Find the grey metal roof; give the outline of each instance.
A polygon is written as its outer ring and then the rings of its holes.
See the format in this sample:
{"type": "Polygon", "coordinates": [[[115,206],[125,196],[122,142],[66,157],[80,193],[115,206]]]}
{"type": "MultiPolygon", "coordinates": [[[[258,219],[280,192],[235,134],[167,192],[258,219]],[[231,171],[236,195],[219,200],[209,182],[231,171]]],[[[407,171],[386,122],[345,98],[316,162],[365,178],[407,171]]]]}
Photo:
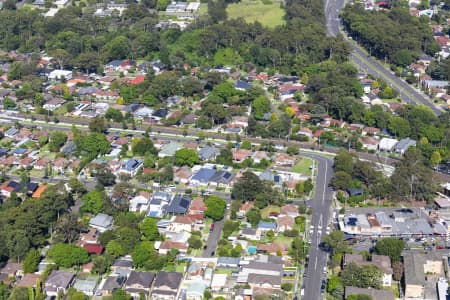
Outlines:
{"type": "Polygon", "coordinates": [[[406,139],[402,139],[394,146],[394,150],[397,152],[402,152],[406,151],[409,147],[414,146],[416,146],[416,141],[409,138],[404,138],[406,139]]]}
{"type": "Polygon", "coordinates": [[[180,195],[177,195],[177,196],[173,198],[169,205],[164,208],[165,212],[169,214],[182,214],[186,213],[189,207],[192,200],[191,198],[180,195]]]}
{"type": "Polygon", "coordinates": [[[111,226],[113,222],[113,217],[103,213],[100,213],[90,220],[89,224],[93,226],[103,227],[106,228],[111,226]]]}
{"type": "Polygon", "coordinates": [[[132,271],[129,276],[126,282],[126,287],[131,286],[135,284],[141,285],[144,287],[148,287],[149,289],[155,277],[155,273],[149,272],[144,272],[132,271]]]}
{"type": "Polygon", "coordinates": [[[209,146],[207,146],[201,149],[200,149],[199,153],[198,153],[201,160],[208,160],[214,158],[218,153],[219,155],[220,150],[217,148],[209,146]]]}
{"type": "Polygon", "coordinates": [[[232,181],[235,176],[236,175],[228,171],[222,170],[217,172],[210,178],[210,182],[215,182],[221,184],[228,184],[232,181]]]}
{"type": "Polygon", "coordinates": [[[174,272],[170,272],[160,271],[157,275],[155,281],[154,288],[156,289],[161,287],[166,286],[174,290],[178,289],[181,283],[183,277],[183,273],[174,272]]]}

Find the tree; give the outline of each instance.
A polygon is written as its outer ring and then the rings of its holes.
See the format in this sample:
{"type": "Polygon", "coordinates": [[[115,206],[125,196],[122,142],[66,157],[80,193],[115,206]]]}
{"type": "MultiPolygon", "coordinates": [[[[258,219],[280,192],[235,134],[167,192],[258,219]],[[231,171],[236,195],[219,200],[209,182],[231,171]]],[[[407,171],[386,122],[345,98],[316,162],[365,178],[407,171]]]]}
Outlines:
{"type": "Polygon", "coordinates": [[[290,155],[297,155],[299,152],[299,148],[295,146],[288,146],[286,149],[286,153],[288,153],[290,155]]]}
{"type": "Polygon", "coordinates": [[[221,21],[226,20],[227,16],[226,8],[227,4],[224,0],[211,0],[209,1],[208,2],[208,14],[214,23],[220,22],[221,21]]]}
{"type": "Polygon", "coordinates": [[[156,155],[158,151],[157,150],[154,146],[152,140],[147,137],[143,137],[145,138],[134,138],[132,141],[131,145],[131,149],[134,155],[144,156],[147,152],[151,154],[156,155]]]}
{"type": "Polygon", "coordinates": [[[110,240],[106,246],[106,253],[111,256],[111,257],[116,258],[120,257],[126,254],[126,253],[121,244],[115,240],[110,240]]]}
{"type": "Polygon", "coordinates": [[[255,208],[250,209],[246,214],[247,221],[254,227],[260,222],[261,218],[261,214],[259,209],[254,207],[255,208]]]}
{"type": "Polygon", "coordinates": [[[406,120],[401,117],[396,116],[392,116],[389,118],[388,127],[389,131],[399,138],[403,138],[408,137],[411,133],[411,129],[409,124],[407,120],[406,120]]]}
{"type": "Polygon", "coordinates": [[[60,131],[53,131],[50,136],[49,149],[52,152],[59,152],[61,147],[65,144],[67,140],[67,136],[64,132],[60,131]]]}
{"type": "Polygon", "coordinates": [[[264,96],[259,96],[253,101],[252,106],[252,111],[255,119],[258,120],[264,120],[264,115],[269,112],[270,112],[271,108],[270,107],[270,101],[264,96]]]}
{"type": "Polygon", "coordinates": [[[30,247],[30,239],[25,231],[20,229],[14,229],[16,230],[5,231],[7,236],[6,241],[6,246],[7,252],[9,257],[13,257],[20,261],[24,258],[28,251],[30,247]]]}
{"type": "Polygon", "coordinates": [[[101,133],[105,133],[107,129],[107,126],[105,118],[100,116],[96,116],[96,117],[92,119],[92,120],[89,124],[89,130],[92,132],[101,133]]]}
{"type": "Polygon", "coordinates": [[[225,148],[224,148],[220,150],[219,155],[217,155],[216,159],[216,163],[229,166],[233,164],[233,160],[231,151],[229,149],[225,148]]]}
{"type": "Polygon", "coordinates": [[[113,295],[112,300],[130,300],[131,298],[131,296],[122,289],[116,289],[113,293],[113,295]]]}
{"type": "Polygon", "coordinates": [[[103,255],[101,256],[95,256],[93,259],[93,267],[92,272],[95,274],[102,274],[106,273],[111,265],[112,261],[112,257],[111,257],[108,255],[103,255]]]}
{"type": "Polygon", "coordinates": [[[69,294],[69,299],[72,300],[86,300],[86,296],[83,292],[79,291],[74,291],[73,293],[69,294]]]}
{"type": "Polygon", "coordinates": [[[382,282],[383,272],[374,265],[367,265],[360,267],[353,262],[350,262],[344,269],[341,273],[341,277],[343,282],[345,286],[353,286],[363,288],[381,288],[382,282]]]}
{"type": "Polygon", "coordinates": [[[108,109],[105,114],[105,118],[112,120],[115,122],[121,122],[123,119],[123,115],[121,111],[117,109],[112,108],[108,108],[108,109]]]}
{"type": "Polygon", "coordinates": [[[285,282],[281,284],[281,289],[284,291],[288,292],[292,291],[293,287],[292,283],[286,282],[285,282]]]}
{"type": "Polygon", "coordinates": [[[257,175],[250,171],[246,171],[237,181],[234,185],[232,191],[232,197],[246,201],[253,200],[255,199],[257,194],[261,191],[262,182],[257,175]]]}
{"type": "Polygon", "coordinates": [[[182,166],[186,165],[190,167],[191,167],[200,162],[197,151],[189,148],[183,148],[178,150],[177,150],[175,154],[175,159],[174,164],[178,166],[182,166]]]}
{"type": "Polygon", "coordinates": [[[225,211],[226,207],[226,203],[225,199],[215,195],[212,195],[205,199],[205,204],[207,208],[205,212],[206,216],[211,218],[214,220],[219,220],[223,218],[224,216],[225,211]]]}
{"type": "Polygon", "coordinates": [[[93,214],[97,214],[103,211],[103,208],[106,195],[103,191],[98,191],[94,190],[87,193],[87,194],[82,197],[82,201],[81,210],[85,212],[89,212],[93,214]]]}
{"type": "Polygon", "coordinates": [[[145,238],[146,239],[150,241],[154,241],[159,238],[159,233],[156,224],[155,220],[152,218],[145,218],[142,223],[139,224],[139,228],[141,233],[145,238]]]}
{"type": "Polygon", "coordinates": [[[58,221],[55,229],[56,235],[55,239],[60,242],[65,243],[73,243],[77,240],[82,229],[82,225],[80,221],[79,222],[79,217],[77,213],[70,212],[70,213],[63,215],[58,221]]]}
{"type": "Polygon", "coordinates": [[[6,98],[3,101],[3,108],[6,110],[14,109],[16,106],[16,102],[12,99],[8,97],[4,97],[6,98]]]}
{"type": "Polygon", "coordinates": [[[336,254],[341,254],[350,253],[351,251],[350,247],[349,246],[344,240],[344,232],[336,230],[335,230],[330,233],[330,234],[325,236],[323,243],[324,247],[331,251],[333,255],[336,254]]]}
{"type": "MultiPolygon", "coordinates": [[[[35,249],[31,249],[26,256],[23,263],[23,269],[24,273],[34,273],[37,269],[37,267],[40,261],[41,257],[40,252],[35,249]]],[[[1,300],[1,296],[0,298],[1,300]]]]}
{"type": "Polygon", "coordinates": [[[48,253],[49,258],[51,258],[57,265],[62,267],[67,268],[84,263],[89,262],[89,255],[86,249],[79,247],[75,245],[63,244],[54,244],[50,249],[48,253]]]}
{"type": "Polygon", "coordinates": [[[305,260],[307,254],[309,250],[309,248],[307,244],[301,239],[299,237],[295,237],[292,242],[289,251],[290,255],[292,256],[295,261],[299,262],[305,260]]]}
{"type": "Polygon", "coordinates": [[[344,190],[348,188],[349,188],[350,185],[352,180],[352,176],[347,173],[342,171],[339,171],[334,174],[334,175],[331,182],[335,190],[344,190]]]}
{"type": "Polygon", "coordinates": [[[430,164],[433,168],[434,167],[440,163],[442,159],[439,151],[434,151],[431,156],[430,160],[430,164]]]}
{"type": "Polygon", "coordinates": [[[10,297],[9,296],[8,300],[20,300],[29,299],[29,297],[28,288],[24,287],[19,287],[17,286],[13,288],[10,297]]]}
{"type": "Polygon", "coordinates": [[[391,237],[387,238],[384,238],[380,240],[377,241],[375,248],[376,253],[380,255],[385,255],[390,257],[393,262],[400,261],[401,253],[404,249],[405,243],[404,241],[397,238],[391,237]]]}
{"type": "Polygon", "coordinates": [[[190,247],[194,249],[200,249],[202,247],[202,243],[201,239],[197,236],[192,235],[188,240],[189,247],[190,247]]]}
{"type": "Polygon", "coordinates": [[[103,186],[111,186],[115,184],[115,179],[116,179],[115,175],[111,172],[110,168],[105,164],[96,164],[92,171],[92,176],[96,178],[98,183],[103,186]]]}
{"type": "Polygon", "coordinates": [[[153,244],[149,241],[144,241],[142,242],[136,246],[132,253],[132,255],[133,265],[138,268],[143,268],[152,257],[155,252],[153,244]]]}

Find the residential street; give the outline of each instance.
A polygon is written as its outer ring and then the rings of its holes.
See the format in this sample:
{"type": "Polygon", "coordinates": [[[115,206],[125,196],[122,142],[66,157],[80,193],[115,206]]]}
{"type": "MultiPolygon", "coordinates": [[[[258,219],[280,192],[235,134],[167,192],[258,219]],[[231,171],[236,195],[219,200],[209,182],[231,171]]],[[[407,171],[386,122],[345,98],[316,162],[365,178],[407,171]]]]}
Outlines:
{"type": "MultiPolygon", "coordinates": [[[[392,86],[392,88],[398,92],[401,99],[407,103],[412,104],[421,104],[430,108],[436,115],[440,115],[443,111],[441,107],[434,105],[430,99],[417,91],[417,90],[402,79],[396,76],[392,71],[387,69],[360,47],[359,47],[353,42],[349,40],[349,44],[352,49],[350,58],[358,67],[376,78],[380,78],[392,86]]],[[[328,36],[336,36],[340,31],[340,27],[339,11],[345,6],[345,0],[325,0],[325,12],[328,36]]]]}
{"type": "Polygon", "coordinates": [[[320,288],[322,279],[324,278],[323,270],[327,263],[327,253],[323,251],[319,248],[322,238],[326,233],[327,226],[329,222],[332,208],[331,208],[333,192],[329,184],[333,174],[333,160],[319,155],[313,154],[301,153],[301,155],[315,159],[318,163],[315,191],[313,200],[310,203],[313,212],[312,216],[311,225],[313,228],[313,232],[310,237],[311,245],[310,243],[309,261],[308,266],[305,272],[306,276],[304,280],[305,293],[303,299],[312,300],[321,299],[320,288]]]}
{"type": "MultiPolygon", "coordinates": [[[[221,220],[214,222],[214,228],[209,234],[208,239],[206,243],[206,248],[203,250],[202,257],[210,257],[215,256],[211,254],[216,251],[217,246],[224,224],[224,222],[230,210],[228,209],[227,208],[225,215],[221,220]]],[[[227,204],[232,202],[229,194],[227,195],[220,194],[217,196],[220,196],[224,198],[227,202],[227,204]]],[[[215,194],[217,193],[212,193],[215,194]]]]}

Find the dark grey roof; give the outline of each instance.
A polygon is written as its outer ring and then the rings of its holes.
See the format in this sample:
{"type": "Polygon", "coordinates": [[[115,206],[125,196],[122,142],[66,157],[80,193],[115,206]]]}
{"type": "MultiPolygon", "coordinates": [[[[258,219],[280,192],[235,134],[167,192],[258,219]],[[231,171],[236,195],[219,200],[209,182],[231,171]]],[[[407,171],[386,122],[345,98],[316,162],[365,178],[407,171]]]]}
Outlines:
{"type": "Polygon", "coordinates": [[[262,285],[267,283],[273,286],[280,286],[281,284],[281,276],[268,275],[262,274],[252,274],[254,273],[248,274],[248,276],[247,283],[252,284],[262,285]]]}
{"type": "Polygon", "coordinates": [[[109,291],[113,291],[122,287],[126,279],[126,277],[120,276],[109,276],[106,280],[102,288],[102,290],[109,291]]]}
{"type": "Polygon", "coordinates": [[[60,149],[61,153],[68,154],[72,154],[76,149],[76,145],[73,141],[69,141],[60,149]]]}
{"type": "Polygon", "coordinates": [[[182,214],[186,213],[190,205],[192,199],[181,195],[177,195],[177,196],[173,198],[169,205],[165,207],[165,212],[169,214],[182,214]]]}
{"type": "Polygon", "coordinates": [[[155,277],[155,273],[149,272],[144,272],[132,271],[130,274],[126,283],[126,287],[136,284],[142,285],[144,287],[148,287],[149,289],[155,277]]]}
{"type": "Polygon", "coordinates": [[[208,183],[212,177],[213,177],[216,172],[215,170],[207,168],[201,168],[192,178],[192,180],[196,180],[202,183],[208,183]]]}
{"type": "Polygon", "coordinates": [[[214,182],[224,184],[228,184],[232,181],[235,176],[236,175],[228,171],[227,171],[222,170],[217,172],[210,178],[210,182],[214,182]]]}
{"type": "Polygon", "coordinates": [[[183,277],[182,273],[174,272],[170,272],[161,271],[157,274],[154,285],[155,290],[161,287],[166,286],[174,290],[177,290],[181,283],[183,277]]]}
{"type": "Polygon", "coordinates": [[[45,283],[45,286],[52,287],[59,287],[68,288],[74,277],[74,274],[69,272],[57,270],[55,270],[50,274],[45,283]]]}
{"type": "Polygon", "coordinates": [[[283,270],[283,266],[280,264],[270,263],[266,263],[254,261],[251,261],[248,265],[244,265],[243,268],[248,269],[262,270],[273,271],[277,271],[281,273],[283,270]]]}
{"type": "Polygon", "coordinates": [[[251,84],[244,81],[238,80],[235,84],[235,88],[239,89],[243,89],[246,90],[251,88],[252,86],[251,84]]]}
{"type": "Polygon", "coordinates": [[[121,259],[116,259],[114,262],[113,266],[116,267],[128,268],[132,268],[133,265],[131,260],[121,259]]]}

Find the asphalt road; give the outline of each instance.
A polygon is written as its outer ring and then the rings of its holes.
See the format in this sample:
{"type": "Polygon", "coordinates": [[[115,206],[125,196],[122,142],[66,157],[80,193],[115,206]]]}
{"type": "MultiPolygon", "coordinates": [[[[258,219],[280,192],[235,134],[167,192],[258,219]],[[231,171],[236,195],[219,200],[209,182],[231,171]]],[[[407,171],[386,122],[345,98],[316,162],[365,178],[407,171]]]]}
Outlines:
{"type": "Polygon", "coordinates": [[[316,188],[313,199],[309,202],[312,209],[312,216],[311,225],[313,229],[310,240],[309,262],[305,272],[304,285],[305,289],[303,299],[310,300],[314,300],[321,299],[322,296],[320,292],[321,282],[324,277],[323,270],[327,263],[328,254],[319,248],[322,238],[326,233],[327,227],[331,216],[333,191],[330,185],[330,181],[333,175],[333,160],[319,155],[306,153],[301,153],[301,155],[315,159],[318,163],[316,182],[316,188]]]}
{"type": "MultiPolygon", "coordinates": [[[[380,78],[392,86],[392,88],[398,92],[401,99],[407,103],[412,104],[421,104],[430,108],[436,115],[440,115],[443,111],[442,107],[437,106],[426,96],[420,93],[413,87],[400,78],[395,75],[392,71],[387,69],[365,51],[352,42],[349,43],[352,50],[350,58],[358,67],[376,78],[380,78]]],[[[325,12],[327,32],[328,36],[336,36],[340,31],[340,26],[339,11],[345,6],[345,0],[325,0],[325,12]]]]}
{"type": "MultiPolygon", "coordinates": [[[[225,215],[222,219],[215,222],[214,223],[214,228],[209,234],[208,239],[206,243],[206,248],[203,250],[202,257],[208,258],[209,257],[213,257],[215,254],[218,243],[222,230],[223,230],[224,222],[230,210],[226,209],[225,215]]],[[[231,199],[229,194],[227,194],[225,198],[225,196],[220,194],[217,196],[220,196],[224,198],[227,202],[227,204],[231,204],[231,199]]]]}

